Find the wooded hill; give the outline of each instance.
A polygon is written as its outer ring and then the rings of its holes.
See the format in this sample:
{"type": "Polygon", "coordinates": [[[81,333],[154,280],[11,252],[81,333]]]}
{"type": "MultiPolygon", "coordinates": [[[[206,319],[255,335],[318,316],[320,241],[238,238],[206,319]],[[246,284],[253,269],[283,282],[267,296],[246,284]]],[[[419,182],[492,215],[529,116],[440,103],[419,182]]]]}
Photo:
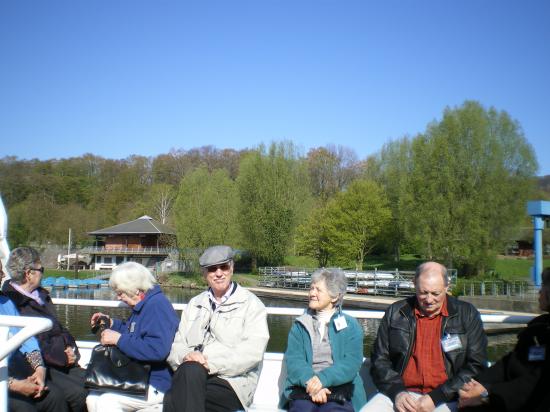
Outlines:
{"type": "Polygon", "coordinates": [[[460,268],[467,273],[480,273],[490,267],[495,256],[526,221],[525,204],[528,199],[549,199],[548,177],[542,178],[542,188],[537,187],[535,156],[518,123],[505,112],[485,108],[477,102],[468,101],[459,107],[445,109],[440,121],[429,124],[424,133],[388,142],[377,154],[361,160],[352,149],[340,146],[316,147],[303,154],[290,142],[284,141],[248,150],[219,149],[209,146],[186,150],[176,150],[154,157],[133,156],[120,160],[107,159],[91,154],[69,159],[29,160],[7,157],[0,159],[0,191],[9,213],[9,241],[11,247],[27,244],[66,243],[69,227],[81,246],[93,241],[86,232],[134,219],[145,214],[177,228],[179,248],[201,248],[214,244],[226,243],[249,251],[257,264],[279,265],[288,253],[312,256],[323,266],[362,267],[364,257],[370,253],[394,254],[397,260],[402,253],[414,253],[460,268]]]}

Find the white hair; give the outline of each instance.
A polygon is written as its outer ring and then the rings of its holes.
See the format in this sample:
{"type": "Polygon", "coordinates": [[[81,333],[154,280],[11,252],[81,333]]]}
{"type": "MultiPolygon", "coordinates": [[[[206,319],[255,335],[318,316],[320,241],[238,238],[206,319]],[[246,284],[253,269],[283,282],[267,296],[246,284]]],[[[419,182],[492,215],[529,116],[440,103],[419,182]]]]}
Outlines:
{"type": "Polygon", "coordinates": [[[110,277],[109,284],[112,289],[123,292],[131,296],[136,294],[140,291],[145,292],[153,288],[157,281],[148,268],[136,262],[126,262],[114,268],[110,277]]]}

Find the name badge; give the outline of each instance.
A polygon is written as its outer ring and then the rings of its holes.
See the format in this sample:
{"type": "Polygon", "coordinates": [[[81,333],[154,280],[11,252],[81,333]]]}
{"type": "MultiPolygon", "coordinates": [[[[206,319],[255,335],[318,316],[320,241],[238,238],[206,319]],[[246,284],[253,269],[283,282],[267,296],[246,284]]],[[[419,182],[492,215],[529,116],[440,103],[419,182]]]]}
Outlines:
{"type": "Polygon", "coordinates": [[[448,352],[462,348],[462,345],[460,339],[458,335],[452,335],[448,334],[442,339],[441,344],[442,342],[442,348],[444,352],[448,352]]]}
{"type": "Polygon", "coordinates": [[[531,346],[529,349],[528,356],[528,360],[532,362],[543,361],[545,360],[545,345],[540,345],[542,346],[531,346]]]}
{"type": "Polygon", "coordinates": [[[334,321],[335,326],[337,331],[339,331],[344,329],[347,327],[347,323],[345,317],[343,316],[338,316],[334,321]]]}
{"type": "Polygon", "coordinates": [[[131,334],[132,333],[133,333],[135,329],[135,322],[131,322],[129,330],[131,334]]]}

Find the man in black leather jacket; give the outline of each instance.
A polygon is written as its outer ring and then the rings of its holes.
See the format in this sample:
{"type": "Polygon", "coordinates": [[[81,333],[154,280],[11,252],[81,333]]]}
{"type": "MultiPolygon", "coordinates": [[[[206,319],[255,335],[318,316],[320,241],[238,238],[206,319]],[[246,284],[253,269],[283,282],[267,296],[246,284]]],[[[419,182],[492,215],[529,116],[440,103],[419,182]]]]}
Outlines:
{"type": "Polygon", "coordinates": [[[374,396],[361,411],[366,412],[397,411],[401,412],[457,411],[458,392],[462,385],[482,370],[486,363],[486,351],[487,341],[479,313],[473,305],[456,299],[447,294],[448,286],[447,272],[445,267],[435,262],[428,262],[418,266],[415,277],[416,296],[396,302],[388,308],[381,322],[371,356],[371,375],[380,393],[374,396]]]}

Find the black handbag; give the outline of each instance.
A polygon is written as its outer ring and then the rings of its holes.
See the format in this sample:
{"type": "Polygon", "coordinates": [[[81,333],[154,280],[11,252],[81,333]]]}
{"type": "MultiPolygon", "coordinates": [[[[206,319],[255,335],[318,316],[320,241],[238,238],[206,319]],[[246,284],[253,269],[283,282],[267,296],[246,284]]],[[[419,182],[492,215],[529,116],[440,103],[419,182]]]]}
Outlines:
{"type": "Polygon", "coordinates": [[[132,359],[125,355],[115,346],[110,346],[98,345],[93,348],[91,358],[86,370],[85,381],[85,386],[90,389],[105,391],[116,391],[134,395],[146,395],[147,393],[151,367],[147,364],[141,363],[132,359]]]}
{"type": "MultiPolygon", "coordinates": [[[[340,385],[334,386],[327,388],[332,392],[327,396],[327,400],[332,402],[336,402],[343,405],[347,401],[351,401],[353,393],[354,388],[354,384],[351,382],[340,385]]],[[[289,398],[291,400],[311,400],[310,395],[306,391],[304,387],[300,386],[293,386],[289,398]]]]}

